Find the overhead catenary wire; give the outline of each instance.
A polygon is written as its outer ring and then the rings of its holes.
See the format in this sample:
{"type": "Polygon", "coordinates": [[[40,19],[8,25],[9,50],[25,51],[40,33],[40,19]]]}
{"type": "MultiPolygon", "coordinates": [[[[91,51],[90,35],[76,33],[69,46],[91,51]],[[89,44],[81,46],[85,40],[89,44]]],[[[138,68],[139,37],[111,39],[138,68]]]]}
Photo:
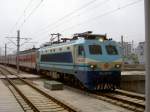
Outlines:
{"type": "Polygon", "coordinates": [[[29,14],[24,20],[20,26],[19,29],[22,27],[23,27],[23,26],[29,19],[35,12],[40,6],[44,0],[40,0],[40,1],[36,6],[29,14]]]}
{"type": "Polygon", "coordinates": [[[30,7],[34,0],[30,0],[26,7],[25,8],[22,15],[19,17],[15,24],[10,31],[11,34],[15,29],[15,27],[16,29],[19,23],[22,24],[17,28],[19,29],[23,27],[23,26],[27,21],[34,13],[39,7],[44,0],[40,0],[40,1],[29,14],[28,13],[26,18],[25,15],[27,11],[30,7]],[[23,18],[24,19],[23,22],[20,23],[20,22],[23,18]]]}
{"type": "MultiPolygon", "coordinates": [[[[109,11],[104,14],[104,13],[91,19],[90,20],[93,20],[95,18],[95,19],[100,18],[115,12],[117,11],[121,9],[123,9],[122,5],[121,7],[118,8],[111,11],[109,11]],[[116,10],[116,11],[115,11],[115,10],[116,10]]],[[[81,25],[87,22],[86,21],[88,22],[89,20],[87,20],[85,21],[81,23],[79,23],[75,25],[71,26],[71,28],[75,28],[73,27],[77,25],[81,25]]],[[[29,17],[33,15],[32,14],[35,12],[33,10],[33,13],[31,13],[27,16],[26,20],[29,20],[27,18],[31,18],[29,17]]],[[[63,32],[68,29],[70,29],[70,27],[68,28],[66,28],[62,30],[63,32]]],[[[139,1],[143,1],[141,0],[136,0],[139,1]]],[[[38,5],[37,9],[39,7],[38,5]]],[[[37,10],[35,9],[34,7],[35,11],[37,10]]],[[[44,0],[42,0],[42,1],[43,1],[44,0]]],[[[24,24],[24,23],[23,22],[23,24],[24,24]]]]}
{"type": "Polygon", "coordinates": [[[88,22],[93,20],[102,18],[103,17],[116,12],[125,8],[129,7],[138,3],[144,0],[137,0],[133,2],[127,4],[114,9],[106,12],[93,18],[88,19],[85,21],[81,23],[76,24],[61,31],[59,32],[63,33],[65,31],[73,28],[81,25],[88,22]]]}
{"type": "Polygon", "coordinates": [[[10,31],[10,33],[12,33],[19,23],[24,16],[27,10],[31,5],[34,0],[30,0],[24,10],[22,15],[18,18],[16,22],[13,26],[10,31]]]}
{"type": "MultiPolygon", "coordinates": [[[[78,26],[78,27],[81,26],[81,25],[86,23],[90,21],[91,22],[93,21],[91,20],[101,19],[101,18],[116,12],[125,8],[129,7],[138,3],[144,0],[136,0],[136,1],[128,3],[122,6],[120,6],[112,10],[110,10],[101,14],[97,16],[86,20],[81,23],[76,24],[64,29],[58,32],[60,33],[64,33],[67,29],[67,31],[72,29],[78,26]]],[[[57,32],[59,31],[54,31],[57,32]]],[[[94,20],[93,22],[95,22],[94,20]]],[[[36,39],[37,39],[37,38],[36,37],[36,39]]]]}
{"type": "MultiPolygon", "coordinates": [[[[19,30],[22,26],[23,28],[23,26],[26,22],[31,16],[31,15],[35,14],[34,13],[39,7],[44,0],[39,0],[41,1],[37,4],[39,5],[36,5],[36,6],[28,15],[24,20],[20,27],[19,26],[19,30]]],[[[30,0],[30,1],[24,10],[24,15],[26,11],[29,7],[33,1],[33,0],[32,1],[30,0]]],[[[13,30],[19,23],[20,19],[22,19],[22,16],[20,16],[20,17],[16,23],[12,30],[13,32],[13,30]]]]}
{"type": "MultiPolygon", "coordinates": [[[[66,19],[68,19],[69,18],[70,19],[70,17],[73,18],[73,16],[72,15],[76,13],[77,14],[79,12],[80,13],[81,12],[81,9],[79,8],[80,10],[78,10],[78,12],[75,12],[75,10],[74,11],[72,11],[71,15],[68,15],[68,16],[64,16],[64,18],[61,19],[60,17],[60,20],[57,20],[57,22],[56,21],[44,28],[43,29],[42,31],[40,30],[40,32],[37,32],[37,33],[33,33],[37,35],[42,34],[49,31],[51,29],[53,28],[53,29],[56,29],[57,27],[60,26],[60,24],[66,23],[66,19]],[[69,17],[69,16],[71,16],[69,17]],[[73,12],[74,12],[74,13],[73,12]],[[64,21],[63,21],[64,20],[64,21]],[[44,30],[45,29],[45,30],[44,30]]],[[[99,3],[100,5],[99,6],[104,5],[106,3],[111,0],[105,0],[104,1],[99,3]]],[[[78,16],[81,14],[75,15],[75,17],[78,16]]],[[[82,9],[87,7],[81,7],[82,9]]],[[[92,9],[96,8],[96,7],[92,7],[92,9]]],[[[93,1],[92,3],[94,3],[93,1]]],[[[91,12],[92,10],[90,10],[91,12]]],[[[91,4],[88,4],[91,5],[91,4]]],[[[95,1],[95,0],[94,0],[95,1]]],[[[90,3],[91,3],[91,2],[90,3]]],[[[98,5],[98,4],[97,4],[98,5]]],[[[83,13],[83,12],[82,12],[83,13]]]]}
{"type": "MultiPolygon", "coordinates": [[[[34,13],[40,6],[41,4],[44,0],[39,0],[41,1],[37,4],[39,5],[36,5],[32,11],[28,14],[26,18],[24,17],[24,21],[23,22],[19,28],[19,30],[22,26],[23,28],[23,26],[27,21],[34,13]]],[[[26,10],[30,7],[30,6],[33,1],[33,0],[32,1],[30,0],[30,1],[24,10],[23,16],[26,16],[25,15],[26,10]]],[[[22,16],[20,16],[20,17],[16,23],[15,24],[13,28],[12,27],[12,32],[14,29],[19,23],[22,18],[22,16]]],[[[26,38],[22,38],[20,39],[24,39],[26,38]]]]}
{"type": "MultiPolygon", "coordinates": [[[[42,31],[52,26],[65,19],[66,18],[67,18],[77,12],[83,9],[96,2],[98,0],[92,0],[87,3],[78,8],[67,14],[62,17],[61,17],[54,22],[49,24],[40,30],[41,31],[42,31]]],[[[38,30],[37,32],[39,32],[38,30]]],[[[36,35],[36,32],[35,33],[36,35]]]]}

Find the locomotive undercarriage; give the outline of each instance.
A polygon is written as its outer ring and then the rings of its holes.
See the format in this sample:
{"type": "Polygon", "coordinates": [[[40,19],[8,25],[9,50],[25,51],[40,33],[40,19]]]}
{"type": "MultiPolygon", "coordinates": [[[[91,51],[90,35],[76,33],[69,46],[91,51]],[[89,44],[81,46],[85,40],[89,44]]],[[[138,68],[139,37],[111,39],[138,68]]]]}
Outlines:
{"type": "Polygon", "coordinates": [[[50,79],[59,81],[65,84],[73,87],[78,88],[85,90],[86,90],[86,89],[82,83],[74,76],[72,74],[68,74],[59,72],[47,71],[43,70],[45,71],[41,70],[43,71],[39,71],[41,75],[42,74],[48,76],[50,79]]]}
{"type": "MultiPolygon", "coordinates": [[[[88,90],[103,91],[107,90],[111,90],[111,91],[115,90],[115,89],[120,87],[120,83],[121,77],[120,72],[114,72],[112,77],[112,75],[109,76],[108,74],[103,75],[99,75],[96,73],[95,75],[91,74],[90,76],[94,76],[94,79],[90,77],[89,76],[89,80],[92,80],[88,86],[84,86],[86,85],[81,82],[83,81],[81,81],[73,75],[71,74],[62,73],[58,72],[52,72],[44,70],[40,71],[37,73],[40,74],[46,75],[51,79],[57,80],[62,82],[68,85],[70,85],[81,89],[88,90]],[[92,84],[92,87],[89,87],[89,85],[91,86],[92,84]],[[91,88],[93,89],[88,89],[91,88]]],[[[29,68],[29,70],[22,67],[21,68],[22,70],[27,71],[33,72],[35,70],[30,70],[29,68]]],[[[15,67],[17,66],[8,65],[8,66],[15,67]]]]}
{"type": "Polygon", "coordinates": [[[49,74],[47,75],[51,77],[49,78],[53,78],[52,79],[60,81],[68,85],[74,86],[74,87],[86,90],[103,91],[114,91],[115,89],[120,87],[120,83],[121,77],[119,72],[115,72],[117,73],[112,75],[114,76],[110,75],[102,75],[98,77],[95,77],[93,81],[90,82],[90,85],[86,86],[78,79],[73,75],[64,73],[57,72],[53,72],[47,71],[48,72],[43,74],[49,74]],[[88,89],[91,88],[87,86],[91,86],[92,84],[92,89],[88,89]]]}
{"type": "Polygon", "coordinates": [[[113,92],[116,88],[120,88],[120,76],[114,77],[116,76],[113,77],[108,75],[106,76],[102,76],[98,78],[94,81],[95,90],[99,91],[100,90],[113,90],[113,92]]]}

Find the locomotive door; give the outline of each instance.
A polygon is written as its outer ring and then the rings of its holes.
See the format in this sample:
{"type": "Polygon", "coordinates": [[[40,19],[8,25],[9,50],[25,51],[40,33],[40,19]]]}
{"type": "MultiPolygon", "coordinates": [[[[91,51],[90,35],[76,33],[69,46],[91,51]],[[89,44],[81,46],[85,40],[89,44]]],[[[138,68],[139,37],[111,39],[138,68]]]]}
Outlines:
{"type": "Polygon", "coordinates": [[[78,46],[76,45],[74,45],[73,50],[73,59],[75,61],[73,61],[75,73],[78,69],[77,62],[77,54],[78,46]]]}
{"type": "Polygon", "coordinates": [[[82,45],[75,45],[74,48],[74,68],[75,70],[79,70],[79,65],[84,64],[85,60],[85,55],[84,46],[82,45]]]}
{"type": "Polygon", "coordinates": [[[40,65],[39,67],[40,61],[40,53],[37,49],[36,54],[36,70],[39,71],[40,69],[40,65]]]}

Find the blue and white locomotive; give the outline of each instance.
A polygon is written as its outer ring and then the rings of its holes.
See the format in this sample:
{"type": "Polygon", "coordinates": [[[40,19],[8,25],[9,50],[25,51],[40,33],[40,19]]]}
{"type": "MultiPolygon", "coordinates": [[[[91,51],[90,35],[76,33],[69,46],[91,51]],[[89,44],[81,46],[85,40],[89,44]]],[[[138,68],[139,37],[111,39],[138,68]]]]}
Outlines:
{"type": "Polygon", "coordinates": [[[112,39],[107,39],[106,35],[91,34],[93,33],[91,32],[84,32],[86,33],[82,33],[74,34],[73,38],[68,40],[66,38],[62,38],[63,43],[59,41],[47,46],[42,47],[38,50],[37,57],[37,63],[36,67],[38,71],[41,70],[49,71],[53,76],[57,75],[54,73],[57,73],[58,77],[62,79],[66,78],[73,83],[78,83],[89,90],[113,89],[117,88],[120,84],[121,76],[121,68],[122,60],[119,52],[119,48],[116,42],[111,40],[112,39]]]}

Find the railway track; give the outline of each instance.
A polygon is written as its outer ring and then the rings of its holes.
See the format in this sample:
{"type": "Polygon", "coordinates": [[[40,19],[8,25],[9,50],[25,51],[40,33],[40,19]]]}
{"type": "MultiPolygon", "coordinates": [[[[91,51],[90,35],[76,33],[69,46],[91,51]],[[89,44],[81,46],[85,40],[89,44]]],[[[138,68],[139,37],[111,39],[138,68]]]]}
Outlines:
{"type": "Polygon", "coordinates": [[[121,90],[118,90],[118,89],[114,92],[113,93],[111,92],[107,93],[109,92],[105,93],[104,92],[102,93],[98,92],[94,93],[96,92],[93,93],[81,90],[67,86],[65,86],[65,87],[74,91],[76,91],[87,95],[95,98],[101,100],[105,101],[109,103],[111,103],[115,105],[117,105],[124,108],[134,111],[139,112],[144,112],[145,108],[145,99],[144,95],[134,94],[134,93],[121,90]]]}
{"type": "Polygon", "coordinates": [[[128,109],[131,110],[138,112],[144,112],[145,108],[145,102],[144,98],[139,97],[135,96],[133,98],[133,95],[125,94],[121,94],[117,92],[113,93],[107,93],[99,94],[99,96],[102,96],[106,98],[110,98],[108,99],[103,99],[105,100],[112,103],[128,109]]]}
{"type": "Polygon", "coordinates": [[[12,72],[7,70],[6,68],[2,67],[0,67],[0,71],[6,78],[10,85],[9,87],[12,93],[13,93],[17,100],[20,104],[24,111],[31,112],[77,112],[77,110],[76,109],[65,104],[60,101],[59,101],[53,97],[50,96],[46,93],[40,89],[35,86],[31,83],[23,79],[18,76],[17,75],[17,79],[13,80],[9,79],[9,77],[7,77],[7,74],[16,75],[16,74],[12,72]]]}
{"type": "Polygon", "coordinates": [[[145,108],[145,97],[142,95],[135,94],[133,93],[120,90],[117,89],[116,91],[112,93],[113,92],[106,92],[108,93],[104,92],[106,93],[102,92],[103,93],[97,92],[89,92],[74,88],[68,86],[64,86],[68,89],[70,89],[74,91],[79,92],[86,95],[93,97],[97,99],[105,101],[112,104],[117,105],[119,106],[127,109],[130,110],[137,112],[144,112],[145,108]]]}

